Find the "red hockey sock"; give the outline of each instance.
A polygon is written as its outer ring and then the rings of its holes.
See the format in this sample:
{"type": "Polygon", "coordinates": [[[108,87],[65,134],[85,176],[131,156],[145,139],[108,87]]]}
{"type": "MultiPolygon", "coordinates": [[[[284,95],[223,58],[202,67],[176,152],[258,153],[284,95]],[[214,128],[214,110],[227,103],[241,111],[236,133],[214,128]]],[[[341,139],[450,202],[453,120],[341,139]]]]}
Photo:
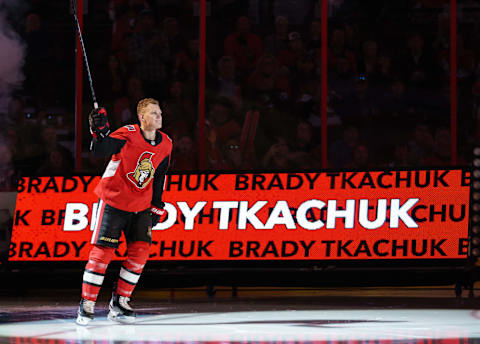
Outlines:
{"type": "Polygon", "coordinates": [[[95,245],[90,252],[89,259],[86,266],[83,277],[82,292],[82,297],[95,302],[103,282],[105,273],[109,263],[112,259],[114,252],[113,248],[95,245]]]}
{"type": "Polygon", "coordinates": [[[121,268],[116,290],[117,294],[127,297],[130,297],[139,279],[145,264],[149,256],[149,244],[146,242],[137,241],[129,244],[127,249],[128,257],[123,263],[121,268]]]}

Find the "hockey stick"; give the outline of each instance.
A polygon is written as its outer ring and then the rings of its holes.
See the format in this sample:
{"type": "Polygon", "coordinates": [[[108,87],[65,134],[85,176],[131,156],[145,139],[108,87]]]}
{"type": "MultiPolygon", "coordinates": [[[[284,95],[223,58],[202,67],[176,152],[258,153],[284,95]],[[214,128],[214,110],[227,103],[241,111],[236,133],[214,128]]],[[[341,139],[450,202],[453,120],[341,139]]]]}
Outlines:
{"type": "Polygon", "coordinates": [[[71,5],[72,5],[73,15],[75,20],[77,32],[79,37],[79,40],[81,44],[83,55],[85,61],[88,79],[89,80],[90,88],[93,100],[93,104],[95,109],[98,109],[98,104],[96,98],[95,92],[93,86],[93,82],[89,66],[88,60],[84,43],[81,30],[79,21],[77,16],[76,7],[77,9],[77,4],[76,0],[72,0],[71,5]]]}

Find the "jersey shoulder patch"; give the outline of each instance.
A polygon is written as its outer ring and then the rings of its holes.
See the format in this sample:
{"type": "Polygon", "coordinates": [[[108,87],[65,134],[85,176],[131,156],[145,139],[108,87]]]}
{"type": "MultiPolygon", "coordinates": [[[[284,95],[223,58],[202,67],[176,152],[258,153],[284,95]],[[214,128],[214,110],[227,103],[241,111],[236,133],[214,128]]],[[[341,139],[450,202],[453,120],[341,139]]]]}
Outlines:
{"type": "Polygon", "coordinates": [[[124,128],[125,128],[129,131],[131,132],[135,132],[136,130],[135,126],[133,125],[125,125],[124,128]]]}

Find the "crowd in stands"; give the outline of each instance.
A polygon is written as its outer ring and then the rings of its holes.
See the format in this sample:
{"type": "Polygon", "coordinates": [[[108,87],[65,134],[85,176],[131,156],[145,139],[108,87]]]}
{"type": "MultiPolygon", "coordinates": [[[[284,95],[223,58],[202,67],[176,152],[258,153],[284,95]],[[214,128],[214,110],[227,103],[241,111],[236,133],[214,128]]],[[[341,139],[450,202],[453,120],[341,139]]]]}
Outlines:
{"type": "MultiPolygon", "coordinates": [[[[447,0],[372,1],[350,0],[330,0],[328,29],[328,166],[321,165],[321,25],[318,1],[309,0],[256,2],[234,0],[211,2],[207,21],[206,98],[205,144],[207,170],[297,170],[331,168],[371,168],[450,165],[449,13],[447,0]]],[[[145,96],[160,99],[164,120],[164,130],[174,141],[171,171],[194,171],[199,169],[198,76],[199,44],[197,5],[196,1],[138,0],[96,0],[88,3],[88,12],[85,17],[85,39],[98,100],[107,109],[112,128],[136,121],[136,103],[145,96]]],[[[74,45],[71,18],[64,16],[65,27],[58,27],[58,19],[50,7],[33,0],[32,5],[16,28],[25,42],[26,50],[23,87],[12,98],[0,138],[0,189],[10,189],[20,175],[49,175],[73,173],[74,45]]],[[[460,17],[457,43],[458,119],[459,165],[468,163],[470,145],[476,139],[480,92],[480,46],[476,44],[479,30],[480,1],[463,1],[458,8],[469,7],[469,16],[460,17]]],[[[84,128],[84,157],[82,173],[101,174],[106,162],[88,155],[88,129],[84,128]]],[[[84,85],[84,117],[90,110],[88,85],[84,85]]]]}

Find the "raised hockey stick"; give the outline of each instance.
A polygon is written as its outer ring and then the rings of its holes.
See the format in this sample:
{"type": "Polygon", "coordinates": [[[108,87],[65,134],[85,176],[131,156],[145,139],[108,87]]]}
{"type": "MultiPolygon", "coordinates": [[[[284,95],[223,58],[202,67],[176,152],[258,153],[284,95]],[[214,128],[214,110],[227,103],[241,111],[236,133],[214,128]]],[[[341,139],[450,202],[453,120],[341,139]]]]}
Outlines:
{"type": "Polygon", "coordinates": [[[72,6],[72,12],[75,20],[76,26],[77,31],[81,45],[84,59],[86,67],[88,79],[90,86],[91,93],[93,100],[93,105],[95,109],[98,109],[98,105],[93,85],[93,82],[90,70],[87,56],[85,47],[81,30],[79,21],[77,15],[76,8],[77,10],[77,2],[76,0],[72,0],[71,4],[72,6]]]}

